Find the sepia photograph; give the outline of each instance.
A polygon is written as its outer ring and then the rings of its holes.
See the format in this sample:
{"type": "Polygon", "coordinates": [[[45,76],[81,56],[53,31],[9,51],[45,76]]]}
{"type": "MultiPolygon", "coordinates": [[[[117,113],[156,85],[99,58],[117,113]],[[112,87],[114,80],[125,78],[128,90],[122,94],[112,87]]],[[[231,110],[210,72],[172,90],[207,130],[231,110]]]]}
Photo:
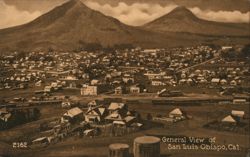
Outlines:
{"type": "Polygon", "coordinates": [[[0,0],[0,157],[250,157],[250,0],[245,0],[0,0]]]}

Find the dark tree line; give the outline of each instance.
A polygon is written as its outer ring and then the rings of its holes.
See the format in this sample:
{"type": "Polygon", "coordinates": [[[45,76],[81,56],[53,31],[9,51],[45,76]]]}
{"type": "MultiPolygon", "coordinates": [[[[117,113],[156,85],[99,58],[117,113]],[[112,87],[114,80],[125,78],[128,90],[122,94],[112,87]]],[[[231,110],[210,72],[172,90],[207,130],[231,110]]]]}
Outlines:
{"type": "Polygon", "coordinates": [[[95,42],[96,43],[85,43],[85,42],[80,40],[79,43],[79,50],[92,51],[92,52],[99,51],[110,52],[114,52],[116,50],[122,50],[131,49],[135,47],[131,44],[115,44],[112,46],[103,46],[99,43],[95,42]]]}
{"type": "Polygon", "coordinates": [[[228,60],[242,59],[246,59],[250,57],[250,44],[247,45],[246,45],[240,50],[238,50],[234,48],[228,49],[230,50],[223,51],[221,55],[222,55],[222,57],[228,60]]]}
{"type": "Polygon", "coordinates": [[[39,109],[35,108],[31,109],[21,110],[14,110],[9,113],[11,113],[11,117],[6,122],[2,120],[0,120],[0,130],[8,129],[9,128],[22,124],[26,123],[31,121],[38,120],[41,114],[39,109]]]}

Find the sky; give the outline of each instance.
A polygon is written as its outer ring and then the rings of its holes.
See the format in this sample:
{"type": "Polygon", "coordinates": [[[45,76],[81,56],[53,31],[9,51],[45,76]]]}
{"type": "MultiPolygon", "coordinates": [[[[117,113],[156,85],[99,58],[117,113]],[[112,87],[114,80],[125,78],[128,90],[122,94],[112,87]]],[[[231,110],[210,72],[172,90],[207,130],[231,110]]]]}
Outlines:
{"type": "MultiPolygon", "coordinates": [[[[180,6],[184,6],[191,10],[194,14],[200,18],[212,21],[227,22],[239,22],[243,23],[249,22],[250,18],[250,0],[81,0],[83,3],[92,9],[99,11],[106,15],[116,18],[127,25],[138,26],[142,25],[168,13],[176,7],[180,6]]],[[[51,10],[51,9],[68,1],[69,0],[0,0],[0,29],[14,26],[24,24],[51,10]]]]}

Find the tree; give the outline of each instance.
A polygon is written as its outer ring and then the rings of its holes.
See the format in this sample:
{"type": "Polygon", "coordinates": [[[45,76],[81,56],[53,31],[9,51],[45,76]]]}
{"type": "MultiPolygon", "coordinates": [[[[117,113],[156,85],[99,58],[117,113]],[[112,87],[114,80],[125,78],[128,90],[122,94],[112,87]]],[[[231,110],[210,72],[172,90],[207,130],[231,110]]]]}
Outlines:
{"type": "Polygon", "coordinates": [[[244,58],[249,57],[250,57],[250,44],[247,45],[246,44],[242,50],[241,49],[240,57],[244,58]]]}
{"type": "Polygon", "coordinates": [[[96,51],[104,49],[103,48],[101,44],[99,43],[88,43],[87,45],[86,43],[85,50],[88,51],[96,51]]]}
{"type": "Polygon", "coordinates": [[[222,57],[228,60],[232,60],[237,58],[237,53],[234,49],[230,49],[226,51],[223,51],[221,54],[222,57]]]}
{"type": "Polygon", "coordinates": [[[129,50],[134,48],[135,47],[131,44],[116,44],[115,43],[114,48],[118,50],[122,50],[129,49],[129,50]]]}

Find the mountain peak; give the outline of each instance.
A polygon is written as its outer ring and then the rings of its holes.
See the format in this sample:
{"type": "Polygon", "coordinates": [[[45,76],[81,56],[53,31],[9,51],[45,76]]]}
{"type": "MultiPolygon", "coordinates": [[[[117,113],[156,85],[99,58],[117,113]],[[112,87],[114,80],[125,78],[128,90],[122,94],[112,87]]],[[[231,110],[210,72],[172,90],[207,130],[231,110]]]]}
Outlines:
{"type": "Polygon", "coordinates": [[[189,12],[191,11],[184,6],[179,6],[172,10],[173,11],[180,11],[185,12],[189,12]]]}
{"type": "Polygon", "coordinates": [[[70,0],[69,3],[71,3],[75,5],[80,5],[80,6],[84,4],[80,1],[82,0],[70,0]]]}
{"type": "Polygon", "coordinates": [[[174,18],[180,18],[178,19],[189,18],[195,19],[197,18],[190,10],[183,6],[178,6],[180,7],[177,7],[170,12],[171,13],[167,14],[167,17],[174,18]]]}
{"type": "Polygon", "coordinates": [[[87,8],[85,4],[80,0],[70,0],[70,1],[64,4],[65,5],[72,5],[70,6],[76,7],[87,8]]]}

